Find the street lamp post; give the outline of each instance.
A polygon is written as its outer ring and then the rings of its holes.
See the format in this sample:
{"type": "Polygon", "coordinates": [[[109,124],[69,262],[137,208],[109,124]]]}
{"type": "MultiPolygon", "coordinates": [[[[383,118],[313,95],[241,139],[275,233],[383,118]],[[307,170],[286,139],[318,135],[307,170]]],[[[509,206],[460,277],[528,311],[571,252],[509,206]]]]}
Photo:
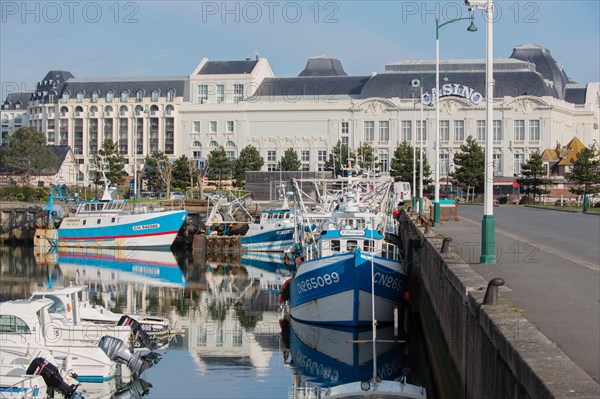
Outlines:
{"type": "MultiPolygon", "coordinates": [[[[413,118],[411,128],[411,143],[413,163],[412,176],[412,210],[416,209],[417,204],[416,189],[416,153],[415,149],[416,139],[416,118],[415,113],[417,101],[413,99],[413,118]]],[[[414,98],[414,92],[413,95],[414,98]]]]}
{"type": "Polygon", "coordinates": [[[479,8],[484,8],[486,12],[486,76],[485,80],[486,84],[486,125],[485,148],[485,171],[484,194],[484,213],[482,221],[482,238],[480,263],[492,264],[496,264],[495,247],[495,219],[493,213],[493,158],[492,154],[493,148],[493,91],[494,87],[493,70],[493,0],[465,0],[465,4],[470,7],[479,8]]]}
{"type": "Polygon", "coordinates": [[[435,152],[435,180],[434,211],[433,226],[440,226],[440,217],[441,211],[439,194],[440,196],[440,163],[439,159],[440,153],[439,145],[440,141],[440,97],[439,66],[440,62],[439,47],[439,34],[441,29],[445,26],[452,23],[463,20],[471,20],[471,25],[466,29],[470,32],[475,32],[477,29],[473,22],[473,16],[472,13],[469,17],[452,19],[440,24],[438,18],[435,19],[436,25],[436,69],[435,73],[436,79],[435,93],[436,105],[436,129],[435,152]]]}

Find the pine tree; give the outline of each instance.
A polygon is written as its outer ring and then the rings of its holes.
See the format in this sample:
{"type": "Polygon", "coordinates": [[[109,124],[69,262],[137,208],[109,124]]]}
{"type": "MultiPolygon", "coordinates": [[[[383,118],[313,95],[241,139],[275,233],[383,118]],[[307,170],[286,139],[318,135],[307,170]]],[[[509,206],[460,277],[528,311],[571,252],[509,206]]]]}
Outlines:
{"type": "Polygon", "coordinates": [[[123,171],[125,163],[125,158],[119,151],[118,144],[113,142],[110,138],[103,142],[101,149],[94,156],[94,160],[97,168],[103,170],[110,186],[117,186],[123,182],[123,171]]]}
{"type": "Polygon", "coordinates": [[[193,189],[193,175],[190,170],[190,161],[185,154],[183,155],[175,161],[173,171],[173,186],[180,189],[185,192],[187,187],[189,186],[193,189]]]}
{"type": "Polygon", "coordinates": [[[293,148],[288,148],[285,152],[281,159],[278,165],[278,169],[284,171],[300,171],[301,163],[296,152],[293,148]]]}
{"type": "MultiPolygon", "coordinates": [[[[413,157],[413,152],[415,152],[415,156],[416,162],[415,162],[417,182],[418,185],[420,173],[420,149],[415,150],[409,143],[403,142],[395,151],[391,163],[391,167],[390,174],[394,177],[395,181],[403,181],[412,183],[413,157]]],[[[424,157],[423,161],[424,179],[424,186],[428,185],[433,181],[430,177],[431,173],[427,158],[424,157]]]]}
{"type": "Polygon", "coordinates": [[[159,169],[159,164],[163,162],[168,161],[168,158],[163,152],[159,151],[160,152],[155,152],[146,156],[145,161],[144,169],[144,173],[147,183],[147,189],[156,193],[165,188],[159,169]]]}
{"type": "Polygon", "coordinates": [[[548,193],[550,192],[542,187],[550,183],[551,181],[547,176],[547,171],[543,164],[542,156],[538,151],[532,153],[530,157],[521,167],[521,177],[517,178],[517,182],[523,187],[523,192],[528,196],[532,194],[534,203],[536,202],[536,198],[548,193]]]}
{"type": "Polygon", "coordinates": [[[585,199],[587,196],[600,193],[600,154],[597,150],[590,148],[585,148],[579,152],[577,160],[573,162],[572,171],[566,175],[566,179],[577,186],[568,189],[573,193],[584,196],[585,199]]]}
{"type": "Polygon", "coordinates": [[[334,171],[334,175],[339,175],[338,171],[344,168],[348,167],[348,159],[355,159],[356,156],[357,155],[350,151],[347,145],[341,143],[339,140],[336,145],[332,148],[328,158],[324,165],[326,169],[334,171]]]}
{"type": "Polygon", "coordinates": [[[378,166],[378,157],[375,155],[373,147],[365,143],[360,146],[357,151],[358,164],[361,169],[368,170],[375,170],[378,166]]]}
{"type": "Polygon", "coordinates": [[[237,160],[235,160],[233,168],[234,172],[234,187],[244,187],[245,183],[245,171],[260,171],[264,163],[264,159],[260,155],[259,151],[254,146],[249,145],[242,149],[237,160]]]}
{"type": "Polygon", "coordinates": [[[485,158],[483,149],[472,136],[468,136],[465,144],[460,145],[460,153],[456,153],[454,156],[455,171],[450,176],[457,179],[462,188],[467,190],[467,194],[472,187],[475,193],[483,193],[484,181],[484,170],[485,158]]]}
{"type": "Polygon", "coordinates": [[[206,177],[207,176],[210,182],[216,182],[218,190],[221,190],[223,181],[231,178],[232,172],[232,163],[228,157],[223,147],[219,147],[209,153],[206,177]]]}

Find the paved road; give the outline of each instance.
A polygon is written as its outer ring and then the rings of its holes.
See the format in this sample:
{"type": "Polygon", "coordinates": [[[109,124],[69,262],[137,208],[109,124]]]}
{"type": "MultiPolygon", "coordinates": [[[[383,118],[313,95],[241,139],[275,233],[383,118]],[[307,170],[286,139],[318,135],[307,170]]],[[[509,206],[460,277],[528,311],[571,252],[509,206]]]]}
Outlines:
{"type": "MultiPolygon", "coordinates": [[[[453,238],[453,246],[472,266],[478,273],[488,280],[495,277],[505,278],[507,289],[500,292],[522,309],[525,317],[536,326],[551,340],[598,382],[600,382],[600,216],[588,215],[520,207],[495,207],[497,265],[479,265],[481,232],[482,206],[459,206],[459,222],[447,222],[436,228],[436,232],[453,238]]],[[[527,332],[514,332],[526,338],[527,332]]]]}

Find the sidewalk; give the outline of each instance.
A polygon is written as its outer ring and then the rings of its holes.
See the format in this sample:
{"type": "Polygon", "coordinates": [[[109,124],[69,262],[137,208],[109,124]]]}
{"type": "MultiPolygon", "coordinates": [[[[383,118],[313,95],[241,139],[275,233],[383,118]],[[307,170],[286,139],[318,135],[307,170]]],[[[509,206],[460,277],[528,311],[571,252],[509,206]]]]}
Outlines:
{"type": "MultiPolygon", "coordinates": [[[[497,263],[493,265],[479,264],[481,233],[481,220],[482,208],[461,206],[459,210],[459,222],[446,222],[433,230],[437,234],[452,237],[451,250],[460,254],[486,281],[496,277],[502,277],[506,282],[499,293],[511,300],[527,319],[534,324],[552,341],[596,381],[600,383],[600,261],[597,257],[597,249],[600,244],[600,218],[591,218],[585,228],[592,232],[582,236],[581,232],[573,233],[581,223],[581,219],[573,219],[573,223],[565,222],[561,218],[577,217],[573,214],[561,213],[558,217],[545,210],[513,211],[508,207],[501,211],[496,208],[501,217],[496,216],[496,237],[497,263]],[[525,221],[531,216],[540,223],[525,221]]],[[[527,339],[528,331],[515,331],[519,339],[527,339]]]]}

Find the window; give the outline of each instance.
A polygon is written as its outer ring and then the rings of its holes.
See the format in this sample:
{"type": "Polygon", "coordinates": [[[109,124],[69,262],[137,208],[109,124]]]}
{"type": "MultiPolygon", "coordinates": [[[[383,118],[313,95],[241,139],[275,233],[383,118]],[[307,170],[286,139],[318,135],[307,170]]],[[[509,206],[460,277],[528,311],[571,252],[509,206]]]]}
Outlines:
{"type": "Polygon", "coordinates": [[[301,150],[301,161],[304,162],[309,162],[310,160],[310,150],[301,150]]]}
{"type": "Polygon", "coordinates": [[[450,154],[446,153],[442,153],[441,155],[440,153],[440,173],[444,175],[448,175],[449,170],[450,166],[450,154]]]}
{"type": "Polygon", "coordinates": [[[456,120],[458,121],[454,121],[454,140],[457,141],[464,141],[465,139],[465,127],[464,120],[456,120]]]}
{"type": "Polygon", "coordinates": [[[530,120],[529,123],[529,140],[532,141],[539,141],[540,139],[540,121],[538,120],[530,120]]]}
{"type": "Polygon", "coordinates": [[[389,121],[380,121],[379,124],[379,141],[389,141],[389,121]]]}
{"type": "Polygon", "coordinates": [[[515,120],[514,123],[514,140],[519,141],[524,141],[525,139],[525,121],[523,120],[515,120]]]}
{"type": "Polygon", "coordinates": [[[318,150],[318,162],[326,162],[327,158],[327,151],[325,150],[318,150]]]}
{"type": "Polygon", "coordinates": [[[477,120],[476,123],[476,140],[479,142],[485,142],[486,132],[485,120],[477,120]]]}
{"type": "Polygon", "coordinates": [[[99,92],[95,90],[95,91],[92,92],[92,96],[91,101],[95,103],[96,102],[98,101],[99,96],[99,92]]]}
{"type": "Polygon", "coordinates": [[[225,100],[225,85],[223,84],[218,84],[217,87],[217,102],[220,103],[224,102],[225,100]]]}
{"type": "Polygon", "coordinates": [[[341,144],[347,146],[349,145],[349,137],[342,137],[341,140],[341,144]]]}
{"type": "Polygon", "coordinates": [[[0,315],[0,332],[5,333],[30,334],[30,330],[26,323],[20,318],[16,316],[10,315],[0,315]]]}
{"type": "Polygon", "coordinates": [[[514,157],[514,174],[519,176],[520,174],[521,176],[521,166],[523,162],[524,164],[525,158],[524,154],[515,154],[514,157]]]}
{"type": "Polygon", "coordinates": [[[348,134],[349,132],[349,122],[341,122],[341,133],[344,134],[348,134]]]}
{"type": "Polygon", "coordinates": [[[198,103],[203,104],[208,102],[208,85],[203,84],[197,86],[198,93],[197,94],[197,99],[198,103]]]}
{"type": "Polygon", "coordinates": [[[271,162],[275,162],[276,160],[276,151],[274,150],[271,150],[267,151],[267,161],[271,162]]]}
{"type": "Polygon", "coordinates": [[[138,102],[142,102],[143,100],[144,95],[144,91],[140,89],[136,93],[136,101],[138,102]]]}
{"type": "Polygon", "coordinates": [[[235,160],[235,151],[228,150],[227,152],[226,150],[226,157],[230,160],[232,161],[235,160]]]}
{"type": "Polygon", "coordinates": [[[200,147],[202,146],[200,141],[196,140],[193,142],[193,146],[196,147],[200,147]]]}
{"type": "Polygon", "coordinates": [[[68,91],[63,93],[62,98],[63,102],[68,102],[70,98],[70,94],[68,91]]]}
{"type": "Polygon", "coordinates": [[[201,130],[201,122],[199,121],[194,121],[193,124],[193,130],[195,133],[199,133],[201,130]]]}
{"type": "Polygon", "coordinates": [[[158,101],[159,97],[159,91],[155,89],[151,93],[151,101],[156,102],[158,101]]]}
{"type": "Polygon", "coordinates": [[[275,171],[277,170],[276,165],[277,164],[268,164],[267,167],[267,171],[275,171]]]}
{"type": "Polygon", "coordinates": [[[123,102],[128,102],[129,95],[129,91],[128,90],[124,90],[121,92],[120,101],[123,102]]]}
{"type": "Polygon", "coordinates": [[[385,173],[389,172],[389,154],[385,152],[381,152],[379,155],[380,165],[380,172],[385,173]]]}
{"type": "Polygon", "coordinates": [[[449,141],[450,137],[450,121],[448,120],[441,120],[440,123],[440,141],[449,141]]]}
{"type": "Polygon", "coordinates": [[[215,148],[219,147],[219,145],[217,141],[212,140],[211,142],[210,140],[209,146],[215,148]]]}
{"type": "Polygon", "coordinates": [[[113,101],[114,97],[114,93],[113,91],[109,91],[106,93],[105,100],[108,104],[109,103],[113,101]]]}
{"type": "Polygon", "coordinates": [[[234,101],[235,103],[239,102],[243,100],[244,88],[243,84],[234,84],[234,101]]]}
{"type": "Polygon", "coordinates": [[[166,94],[166,99],[168,102],[172,102],[174,101],[175,91],[173,89],[169,89],[166,94]]]}
{"type": "Polygon", "coordinates": [[[233,133],[234,131],[234,121],[227,121],[226,124],[226,132],[229,133],[233,133]]]}
{"type": "Polygon", "coordinates": [[[195,159],[200,159],[201,157],[202,152],[200,151],[193,151],[192,154],[192,158],[195,159]]]}
{"type": "Polygon", "coordinates": [[[232,141],[230,140],[226,142],[226,147],[229,148],[236,148],[236,144],[232,141]]]}
{"type": "Polygon", "coordinates": [[[403,141],[412,142],[412,121],[405,120],[401,122],[402,130],[402,137],[403,141]]]}
{"type": "Polygon", "coordinates": [[[417,139],[419,140],[423,140],[423,141],[427,140],[427,121],[423,120],[421,121],[417,121],[417,139]]]}
{"type": "Polygon", "coordinates": [[[217,126],[217,121],[210,121],[209,124],[209,132],[212,133],[217,133],[217,129],[218,125],[217,126]]]}
{"type": "Polygon", "coordinates": [[[502,175],[502,154],[493,154],[493,161],[494,175],[502,175]]]}
{"type": "Polygon", "coordinates": [[[494,120],[493,123],[493,140],[495,141],[499,141],[503,140],[502,121],[500,120],[494,120]]]}
{"type": "Polygon", "coordinates": [[[374,121],[365,121],[364,124],[364,140],[368,142],[370,142],[374,141],[374,121]]]}
{"type": "Polygon", "coordinates": [[[83,102],[83,99],[84,95],[83,91],[78,91],[76,94],[76,101],[79,103],[83,102]]]}

